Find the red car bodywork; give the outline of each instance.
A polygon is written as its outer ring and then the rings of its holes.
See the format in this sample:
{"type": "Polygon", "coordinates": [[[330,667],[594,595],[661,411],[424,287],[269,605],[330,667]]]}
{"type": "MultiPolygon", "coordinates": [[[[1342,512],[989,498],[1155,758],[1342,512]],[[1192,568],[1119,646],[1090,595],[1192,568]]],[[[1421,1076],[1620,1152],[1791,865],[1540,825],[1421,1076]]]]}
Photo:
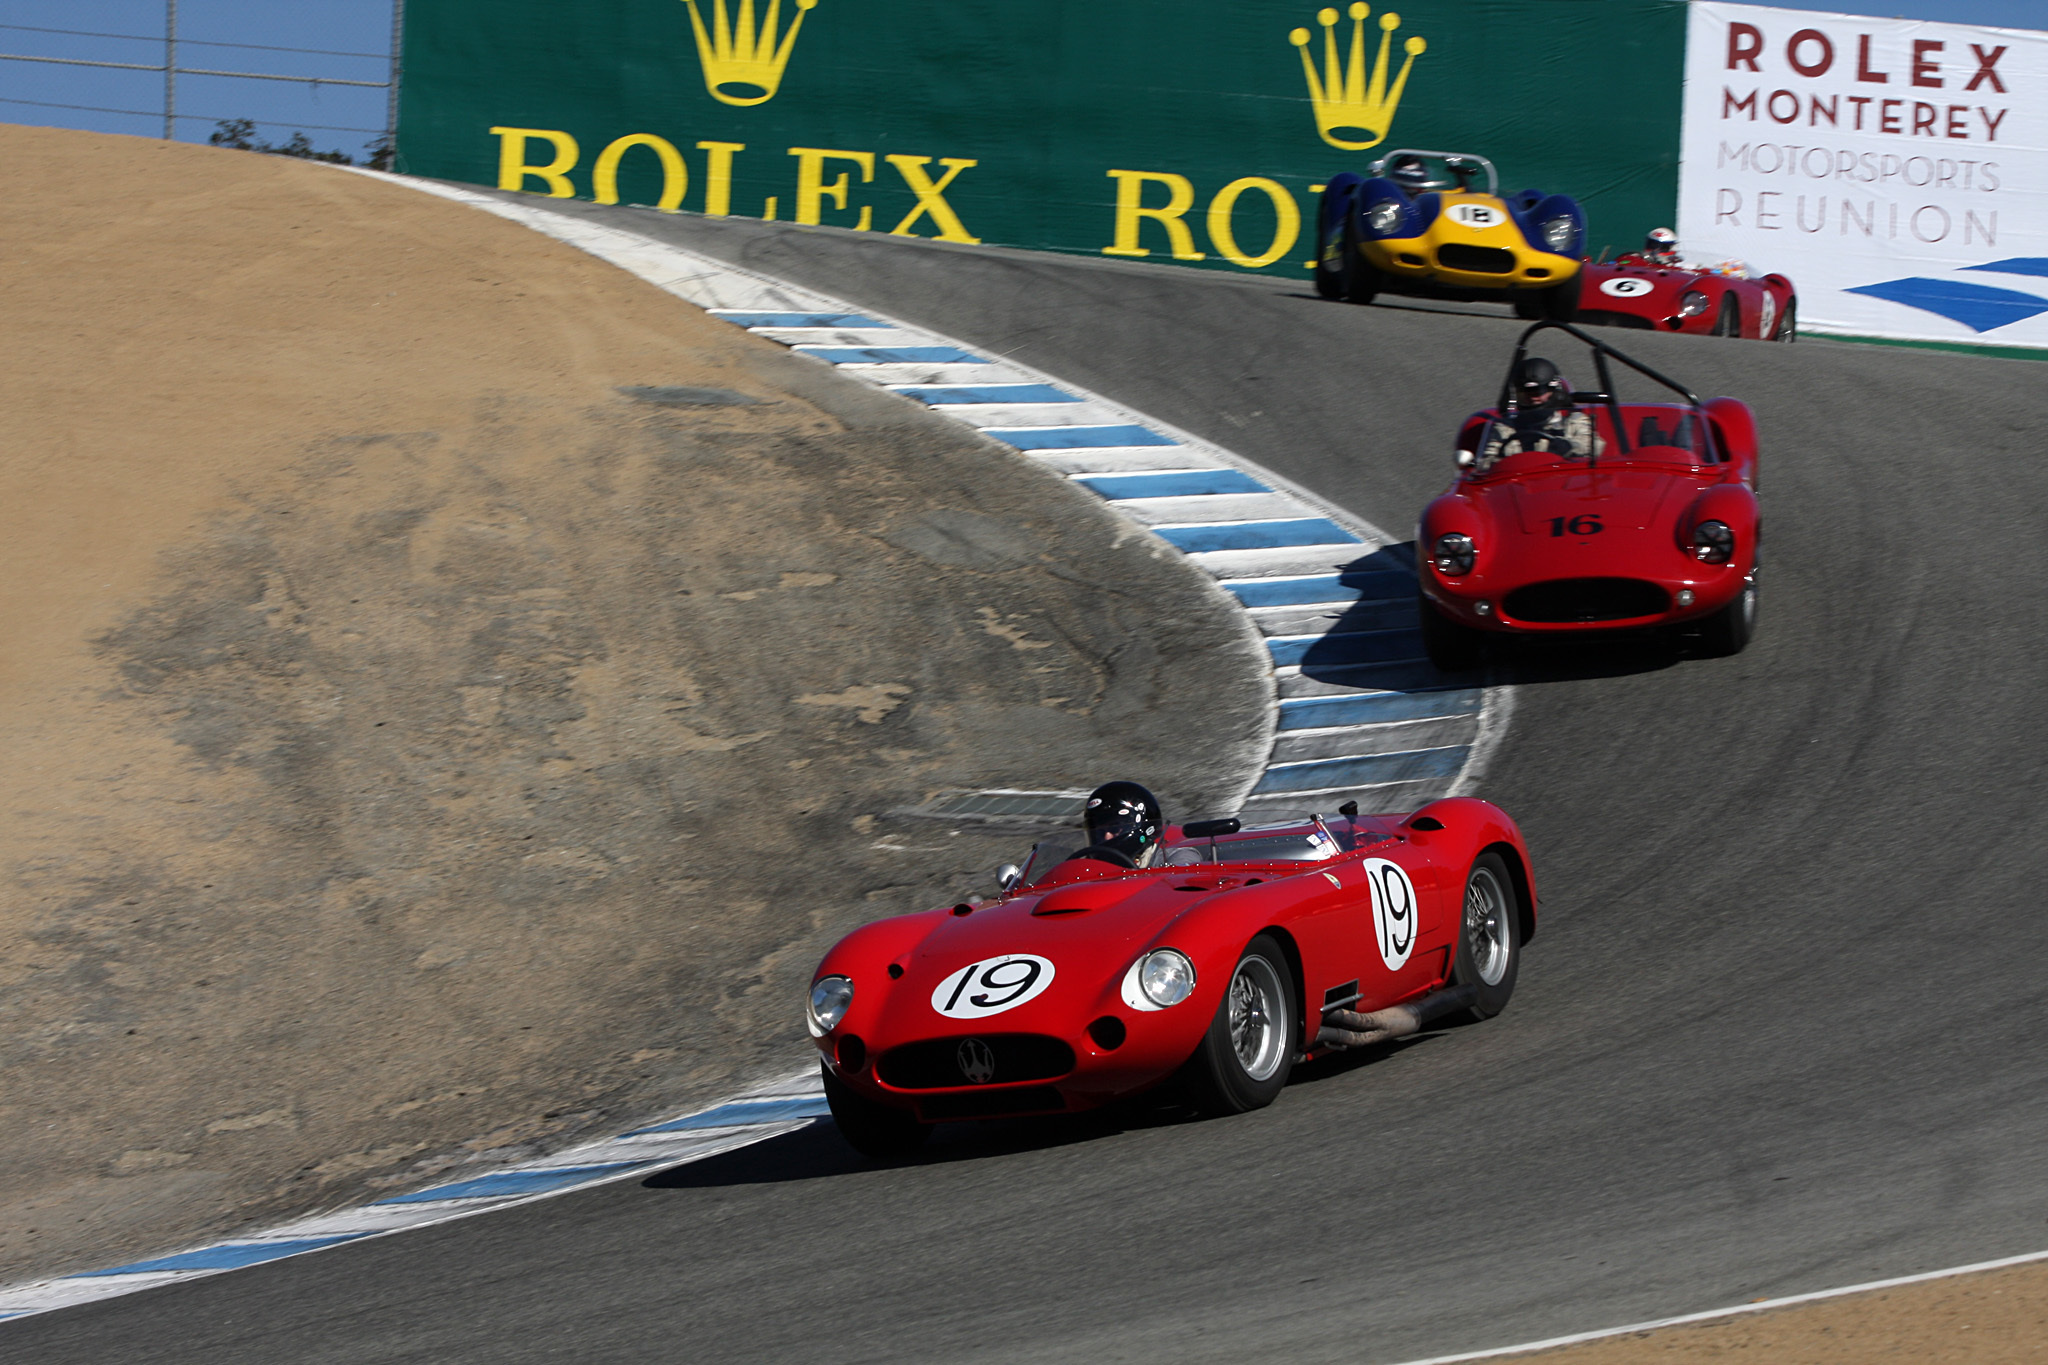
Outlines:
{"type": "Polygon", "coordinates": [[[1461,470],[1452,488],[1425,507],[1418,529],[1418,574],[1423,605],[1459,627],[1497,633],[1558,633],[1671,625],[1715,616],[1753,585],[1758,544],[1757,439],[1753,412],[1737,399],[1722,397],[1702,402],[1585,404],[1606,451],[1592,460],[1530,450],[1504,455],[1485,469],[1467,462],[1502,409],[1488,408],[1465,419],[1458,436],[1461,470]],[[1695,553],[1695,528],[1716,520],[1733,531],[1734,551],[1725,563],[1703,562],[1695,553]],[[1430,551],[1447,532],[1470,537],[1475,551],[1469,571],[1447,573],[1430,551]]]}
{"type": "MultiPolygon", "coordinates": [[[[1406,816],[1331,816],[1216,839],[1223,860],[1130,871],[1082,858],[1061,862],[1044,878],[992,902],[894,917],[861,927],[829,951],[813,977],[847,976],[856,988],[844,1018],[817,1042],[827,1066],[848,1088],[928,1122],[1087,1110],[1171,1078],[1202,1042],[1246,944],[1262,933],[1279,936],[1292,962],[1296,1047],[1316,1036],[1321,1002],[1350,1000],[1362,1012],[1411,1001],[1443,986],[1453,970],[1467,871],[1480,853],[1498,851],[1516,885],[1523,941],[1535,932],[1535,895],[1526,848],[1513,821],[1489,802],[1452,797],[1406,816]],[[967,1021],[938,1012],[948,986],[963,968],[1008,955],[1029,955],[1053,965],[1050,983],[1002,1013],[967,1021]],[[1375,933],[1372,876],[1382,859],[1406,872],[1417,901],[1412,949],[1398,970],[1388,968],[1375,933]],[[1132,993],[1126,977],[1144,955],[1163,946],[1183,952],[1196,968],[1193,994],[1163,1009],[1132,993]],[[1276,834],[1326,831],[1329,855],[1314,861],[1229,861],[1231,843],[1275,838],[1276,834]],[[967,1079],[953,1057],[970,1038],[988,1046],[995,1074],[979,1083],[967,1079]]],[[[1169,826],[1164,843],[1169,857],[1211,846],[1169,826]]]]}
{"type": "Polygon", "coordinates": [[[1663,266],[1626,256],[1612,263],[1585,264],[1578,322],[1790,342],[1797,336],[1796,291],[1790,279],[1776,273],[1753,279],[1682,266],[1663,266]],[[1686,295],[1698,295],[1698,301],[1688,310],[1686,295]]]}

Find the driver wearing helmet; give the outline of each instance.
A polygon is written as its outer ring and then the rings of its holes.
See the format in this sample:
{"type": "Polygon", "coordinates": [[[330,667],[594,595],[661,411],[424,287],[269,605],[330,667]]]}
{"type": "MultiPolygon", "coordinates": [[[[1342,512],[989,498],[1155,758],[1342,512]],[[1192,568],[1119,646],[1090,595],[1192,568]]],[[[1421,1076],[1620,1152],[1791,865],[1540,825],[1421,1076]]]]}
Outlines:
{"type": "Polygon", "coordinates": [[[1569,459],[1601,456],[1606,445],[1596,433],[1591,416],[1573,406],[1570,386],[1550,360],[1530,355],[1520,362],[1512,385],[1507,412],[1490,422],[1474,463],[1482,474],[1501,457],[1528,451],[1542,451],[1569,459]]]}
{"type": "Polygon", "coordinates": [[[1622,258],[1624,262],[1664,268],[1676,268],[1682,265],[1676,234],[1671,229],[1659,227],[1648,232],[1644,246],[1640,251],[1622,258]]]}
{"type": "Polygon", "coordinates": [[[1410,153],[1404,153],[1395,157],[1388,166],[1386,174],[1402,191],[1406,197],[1412,200],[1431,188],[1431,176],[1427,166],[1420,156],[1410,153]]]}
{"type": "Polygon", "coordinates": [[[1098,787],[1089,795],[1084,810],[1084,826],[1089,842],[1087,846],[1068,856],[1068,860],[1091,859],[1133,869],[1151,866],[1158,861],[1163,823],[1159,801],[1143,786],[1130,781],[1113,781],[1098,787]]]}

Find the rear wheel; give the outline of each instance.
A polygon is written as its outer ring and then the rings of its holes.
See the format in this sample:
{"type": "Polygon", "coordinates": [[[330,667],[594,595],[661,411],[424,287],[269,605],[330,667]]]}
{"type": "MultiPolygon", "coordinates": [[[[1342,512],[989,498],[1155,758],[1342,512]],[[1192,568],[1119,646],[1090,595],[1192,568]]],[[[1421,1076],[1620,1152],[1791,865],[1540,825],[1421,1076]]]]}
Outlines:
{"type": "Polygon", "coordinates": [[[1555,321],[1570,322],[1576,318],[1581,297],[1582,273],[1576,271],[1571,278],[1541,292],[1541,316],[1555,321]]]}
{"type": "Polygon", "coordinates": [[[1775,340],[1785,343],[1791,343],[1797,340],[1796,298],[1786,302],[1783,314],[1775,335],[1775,340]]]}
{"type": "Polygon", "coordinates": [[[1358,304],[1372,304],[1381,287],[1380,273],[1363,254],[1354,212],[1347,206],[1341,234],[1341,255],[1338,271],[1339,291],[1346,301],[1358,304]]]}
{"type": "Polygon", "coordinates": [[[1184,1073],[1196,1103],[1206,1113],[1220,1116],[1246,1112],[1270,1104],[1285,1086],[1297,1051],[1292,976],[1282,950],[1272,937],[1261,933],[1244,949],[1204,1040],[1189,1061],[1184,1073]]]}
{"type": "Polygon", "coordinates": [[[921,1123],[910,1113],[887,1106],[866,1097],[846,1085],[827,1067],[823,1067],[823,1087],[835,1124],[848,1143],[864,1155],[878,1160],[907,1156],[922,1146],[931,1133],[931,1125],[921,1123]]]}
{"type": "Polygon", "coordinates": [[[1476,859],[1469,870],[1464,892],[1453,984],[1474,986],[1478,996],[1469,1013],[1476,1020],[1491,1018],[1506,1007],[1516,984],[1521,943],[1521,917],[1515,885],[1500,854],[1489,851],[1476,859]]]}
{"type": "Polygon", "coordinates": [[[1741,333],[1741,323],[1739,306],[1733,294],[1725,295],[1715,323],[1710,334],[1715,336],[1740,338],[1741,333]]]}
{"type": "Polygon", "coordinates": [[[1418,608],[1425,651],[1431,663],[1441,671],[1455,673],[1477,668],[1484,662],[1485,642],[1482,632],[1447,617],[1427,598],[1418,596],[1418,608]]]}

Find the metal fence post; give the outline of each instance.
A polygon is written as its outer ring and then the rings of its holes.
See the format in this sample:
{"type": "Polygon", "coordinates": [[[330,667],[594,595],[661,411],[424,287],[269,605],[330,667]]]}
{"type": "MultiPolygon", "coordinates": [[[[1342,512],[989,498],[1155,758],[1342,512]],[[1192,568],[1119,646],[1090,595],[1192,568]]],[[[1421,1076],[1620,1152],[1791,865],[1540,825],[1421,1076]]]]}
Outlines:
{"type": "Polygon", "coordinates": [[[164,125],[163,140],[175,140],[176,20],[176,0],[166,0],[164,125]]]}
{"type": "Polygon", "coordinates": [[[392,169],[397,170],[397,132],[399,116],[403,31],[405,0],[393,0],[393,17],[390,47],[389,84],[387,102],[387,131],[392,169]]]}

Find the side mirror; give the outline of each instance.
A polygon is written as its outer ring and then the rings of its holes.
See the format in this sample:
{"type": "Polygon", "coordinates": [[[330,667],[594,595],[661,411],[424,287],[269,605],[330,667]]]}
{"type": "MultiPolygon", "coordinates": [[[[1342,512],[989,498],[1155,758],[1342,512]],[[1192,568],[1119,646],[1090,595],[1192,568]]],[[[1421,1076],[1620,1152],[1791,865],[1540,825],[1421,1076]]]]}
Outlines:
{"type": "Polygon", "coordinates": [[[1005,864],[997,870],[996,877],[1000,890],[1006,893],[1014,889],[1021,881],[1023,873],[1021,868],[1014,864],[1005,864]]]}

